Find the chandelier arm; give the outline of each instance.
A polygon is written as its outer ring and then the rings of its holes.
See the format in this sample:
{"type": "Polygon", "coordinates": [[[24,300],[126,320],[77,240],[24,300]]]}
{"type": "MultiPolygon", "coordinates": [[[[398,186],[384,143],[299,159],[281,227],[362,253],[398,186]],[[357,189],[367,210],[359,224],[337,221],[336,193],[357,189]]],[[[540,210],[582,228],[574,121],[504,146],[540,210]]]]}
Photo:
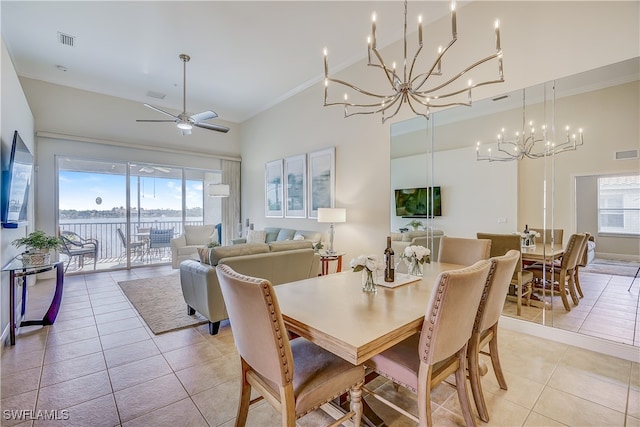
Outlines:
{"type": "MultiPolygon", "coordinates": [[[[460,78],[469,71],[482,64],[496,58],[501,55],[501,52],[498,52],[480,60],[473,64],[467,67],[447,81],[439,85],[427,90],[423,91],[418,91],[424,82],[416,87],[415,92],[425,95],[436,91],[442,88],[447,86],[460,78]]],[[[482,83],[487,84],[499,82],[503,82],[504,80],[502,74],[499,79],[488,83],[482,83]]],[[[471,88],[479,86],[481,84],[473,84],[471,88]]],[[[459,90],[456,94],[461,92],[459,90]]]]}
{"type": "Polygon", "coordinates": [[[390,85],[393,90],[396,90],[396,87],[394,83],[394,78],[395,78],[399,79],[395,71],[389,72],[389,68],[386,65],[377,48],[372,48],[372,51],[377,58],[380,63],[381,64],[377,65],[379,68],[383,69],[384,72],[390,85]]]}
{"type": "MultiPolygon", "coordinates": [[[[383,100],[390,99],[396,96],[396,94],[392,95],[382,95],[369,92],[351,84],[341,80],[332,78],[327,78],[325,79],[327,82],[331,82],[345,86],[358,92],[372,97],[383,99],[383,100]]],[[[333,104],[333,105],[338,105],[342,103],[333,104]]],[[[327,89],[327,86],[324,88],[327,89]]]]}
{"type": "MultiPolygon", "coordinates": [[[[467,92],[471,95],[471,90],[481,86],[487,85],[504,82],[504,79],[499,79],[497,80],[491,80],[473,84],[465,88],[452,92],[445,94],[440,94],[430,99],[442,99],[451,97],[462,93],[467,92]]],[[[431,91],[423,91],[421,92],[413,92],[416,96],[428,98],[427,94],[431,91]]],[[[444,104],[441,106],[458,105],[471,105],[471,100],[468,102],[457,104],[444,104]]],[[[434,106],[439,106],[436,104],[430,104],[434,106]]]]}
{"type": "Polygon", "coordinates": [[[363,114],[374,114],[382,112],[388,109],[394,105],[398,102],[400,98],[399,93],[397,97],[396,95],[389,104],[382,103],[373,105],[361,105],[357,104],[339,103],[345,105],[345,117],[349,117],[354,115],[363,114]],[[372,111],[371,110],[348,112],[347,107],[363,108],[367,108],[380,107],[372,111]]]}
{"type": "Polygon", "coordinates": [[[395,116],[399,111],[402,106],[403,102],[398,102],[401,98],[405,98],[405,96],[401,96],[403,97],[398,97],[393,103],[388,106],[385,106],[383,110],[382,111],[382,123],[384,123],[389,119],[395,116]],[[397,107],[393,113],[389,116],[385,116],[384,113],[387,110],[396,103],[397,103],[397,107]]]}
{"type": "MultiPolygon", "coordinates": [[[[426,82],[432,75],[441,75],[441,72],[434,73],[434,69],[440,65],[441,65],[441,61],[446,52],[447,52],[457,40],[457,37],[454,37],[445,48],[441,51],[429,70],[427,72],[419,74],[415,78],[411,79],[413,72],[413,64],[412,66],[410,76],[412,86],[415,90],[419,90],[426,82]],[[421,78],[423,79],[419,84],[415,84],[416,81],[421,78]]],[[[413,62],[416,62],[419,51],[414,58],[413,62]]]]}

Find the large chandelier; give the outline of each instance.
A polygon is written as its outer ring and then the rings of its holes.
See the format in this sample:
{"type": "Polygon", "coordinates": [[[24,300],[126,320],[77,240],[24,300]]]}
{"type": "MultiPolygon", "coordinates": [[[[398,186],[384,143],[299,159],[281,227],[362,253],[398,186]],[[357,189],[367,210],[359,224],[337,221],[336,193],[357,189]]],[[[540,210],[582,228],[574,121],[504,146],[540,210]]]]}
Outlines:
{"type": "Polygon", "coordinates": [[[451,2],[451,17],[452,39],[445,48],[439,47],[437,55],[431,66],[423,71],[418,71],[415,67],[423,48],[422,16],[418,16],[418,45],[412,59],[407,57],[407,1],[404,0],[404,56],[401,75],[397,69],[395,61],[390,68],[382,57],[377,47],[376,34],[376,14],[372,18],[372,27],[371,34],[368,38],[367,65],[381,69],[390,89],[389,93],[379,93],[368,91],[348,82],[330,77],[328,69],[328,55],[325,47],[324,54],[324,69],[325,75],[324,106],[344,105],[345,118],[357,114],[371,114],[382,113],[382,123],[396,115],[404,103],[408,104],[413,112],[428,119],[431,109],[460,105],[471,106],[472,100],[472,88],[497,83],[504,82],[499,21],[495,20],[495,44],[496,48],[494,53],[468,66],[444,81],[433,82],[432,76],[442,76],[442,59],[457,39],[457,31],[455,1],[451,2]],[[475,68],[496,58],[498,65],[498,78],[476,82],[470,79],[466,83],[462,83],[462,77],[475,68]],[[362,103],[349,100],[346,92],[342,101],[328,102],[328,93],[330,82],[344,86],[349,90],[357,92],[357,96],[363,99],[362,103]]]}
{"type": "Polygon", "coordinates": [[[549,140],[547,137],[547,126],[543,124],[539,133],[537,133],[532,120],[528,122],[528,130],[525,124],[525,92],[523,89],[522,106],[522,125],[521,130],[515,132],[513,139],[505,139],[505,130],[503,127],[497,137],[497,151],[493,153],[492,148],[487,148],[483,154],[481,153],[482,145],[478,141],[476,145],[476,152],[477,160],[484,161],[504,161],[521,160],[525,158],[535,159],[558,154],[567,151],[571,151],[575,150],[584,143],[583,138],[583,128],[578,129],[578,134],[572,133],[569,126],[565,126],[565,134],[563,142],[559,144],[549,140]],[[530,131],[527,136],[526,130],[530,131]]]}

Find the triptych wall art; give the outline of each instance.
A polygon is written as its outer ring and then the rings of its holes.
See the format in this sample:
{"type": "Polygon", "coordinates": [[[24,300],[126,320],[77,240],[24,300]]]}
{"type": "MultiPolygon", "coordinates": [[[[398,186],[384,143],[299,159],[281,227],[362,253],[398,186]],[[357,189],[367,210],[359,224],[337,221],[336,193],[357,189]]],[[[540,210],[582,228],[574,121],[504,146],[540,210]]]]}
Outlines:
{"type": "Polygon", "coordinates": [[[317,208],[334,207],[335,197],[335,146],[305,154],[296,155],[266,163],[265,168],[265,217],[304,218],[317,219],[317,208]]]}

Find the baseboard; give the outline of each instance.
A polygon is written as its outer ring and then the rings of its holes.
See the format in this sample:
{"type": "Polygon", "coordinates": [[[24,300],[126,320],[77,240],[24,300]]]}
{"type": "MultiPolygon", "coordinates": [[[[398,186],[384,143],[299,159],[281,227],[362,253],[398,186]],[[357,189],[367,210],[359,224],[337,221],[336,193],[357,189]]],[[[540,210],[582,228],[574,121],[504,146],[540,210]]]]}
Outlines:
{"type": "Polygon", "coordinates": [[[514,331],[570,345],[604,354],[635,362],[640,362],[640,347],[637,347],[600,338],[577,333],[518,319],[502,315],[500,321],[500,327],[514,331]]]}
{"type": "Polygon", "coordinates": [[[636,255],[621,254],[611,253],[596,252],[595,254],[595,258],[605,259],[612,260],[618,260],[629,261],[640,262],[640,256],[636,255]]]}

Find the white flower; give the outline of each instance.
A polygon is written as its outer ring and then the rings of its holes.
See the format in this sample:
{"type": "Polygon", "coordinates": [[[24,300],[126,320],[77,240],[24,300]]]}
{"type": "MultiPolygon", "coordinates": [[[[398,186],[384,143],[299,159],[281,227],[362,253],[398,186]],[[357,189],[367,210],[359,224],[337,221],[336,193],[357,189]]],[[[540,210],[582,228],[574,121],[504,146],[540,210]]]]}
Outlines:
{"type": "Polygon", "coordinates": [[[376,255],[372,254],[373,255],[361,255],[355,258],[351,259],[349,264],[352,269],[356,272],[366,268],[369,271],[383,270],[385,267],[383,262],[376,255]]]}
{"type": "Polygon", "coordinates": [[[402,258],[409,258],[407,259],[415,258],[417,261],[424,262],[424,259],[430,255],[430,249],[423,246],[417,245],[411,245],[407,246],[401,255],[402,258]]]}

